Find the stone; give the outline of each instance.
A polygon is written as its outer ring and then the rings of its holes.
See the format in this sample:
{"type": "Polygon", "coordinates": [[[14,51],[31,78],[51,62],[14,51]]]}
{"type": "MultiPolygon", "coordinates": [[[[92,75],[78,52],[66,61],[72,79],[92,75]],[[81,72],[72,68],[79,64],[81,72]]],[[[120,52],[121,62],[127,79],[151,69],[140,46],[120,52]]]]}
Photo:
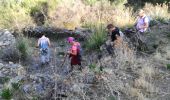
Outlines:
{"type": "Polygon", "coordinates": [[[23,91],[26,93],[30,93],[31,91],[31,89],[32,85],[28,84],[24,85],[23,86],[23,91]]]}
{"type": "Polygon", "coordinates": [[[9,61],[9,64],[11,65],[15,64],[13,62],[9,61]]]}
{"type": "Polygon", "coordinates": [[[42,84],[40,83],[38,84],[34,84],[33,87],[35,88],[35,92],[39,94],[43,94],[44,93],[44,89],[42,84]]]}
{"type": "Polygon", "coordinates": [[[0,49],[4,49],[8,47],[13,45],[15,42],[15,38],[10,31],[9,31],[5,29],[6,30],[0,30],[0,47],[3,47],[1,48],[0,49]]]}
{"type": "Polygon", "coordinates": [[[11,79],[10,82],[11,83],[17,83],[23,79],[25,77],[23,76],[19,75],[21,76],[17,76],[11,79]]]}
{"type": "Polygon", "coordinates": [[[0,71],[4,66],[1,62],[0,65],[0,71]]]}
{"type": "Polygon", "coordinates": [[[105,68],[102,70],[108,74],[112,74],[113,72],[114,71],[110,68],[105,68]]]}
{"type": "Polygon", "coordinates": [[[20,75],[26,75],[26,71],[21,65],[17,70],[17,74],[20,75]]]}

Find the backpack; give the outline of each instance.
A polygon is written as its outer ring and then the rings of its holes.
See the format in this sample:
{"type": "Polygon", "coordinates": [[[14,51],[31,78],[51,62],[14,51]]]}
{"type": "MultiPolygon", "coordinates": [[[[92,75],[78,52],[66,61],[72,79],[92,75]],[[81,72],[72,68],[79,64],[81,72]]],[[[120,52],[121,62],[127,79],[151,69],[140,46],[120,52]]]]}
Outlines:
{"type": "Polygon", "coordinates": [[[145,20],[145,18],[148,18],[148,28],[150,25],[150,21],[152,20],[150,16],[145,16],[143,19],[143,23],[145,20]]]}
{"type": "Polygon", "coordinates": [[[83,60],[82,59],[82,54],[83,52],[80,44],[77,44],[77,49],[78,53],[77,56],[79,61],[83,60]]]}
{"type": "Polygon", "coordinates": [[[119,30],[120,37],[124,38],[124,33],[123,32],[119,30]]]}

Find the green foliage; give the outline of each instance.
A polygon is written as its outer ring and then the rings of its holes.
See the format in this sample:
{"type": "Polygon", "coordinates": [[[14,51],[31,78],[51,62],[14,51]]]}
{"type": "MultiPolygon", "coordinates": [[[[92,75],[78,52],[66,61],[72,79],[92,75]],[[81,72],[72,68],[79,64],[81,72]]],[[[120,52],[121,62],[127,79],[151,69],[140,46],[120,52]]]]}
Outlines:
{"type": "Polygon", "coordinates": [[[17,29],[21,29],[26,26],[30,25],[34,25],[33,19],[32,19],[30,15],[35,13],[39,11],[39,12],[44,10],[43,5],[44,4],[46,3],[48,7],[45,8],[49,10],[48,11],[49,13],[55,9],[59,0],[49,0],[51,1],[47,0],[1,0],[0,3],[0,28],[8,28],[17,29]]]}
{"type": "Polygon", "coordinates": [[[19,90],[19,89],[21,85],[20,83],[11,83],[13,89],[15,90],[19,90]]]}
{"type": "Polygon", "coordinates": [[[96,73],[101,73],[103,69],[103,66],[98,66],[94,63],[92,64],[90,64],[89,67],[90,70],[96,73]]]}
{"type": "Polygon", "coordinates": [[[170,69],[170,64],[167,64],[167,69],[170,69]]]}
{"type": "Polygon", "coordinates": [[[95,70],[96,66],[96,64],[90,64],[89,67],[89,69],[94,70],[95,70]]]}
{"type": "Polygon", "coordinates": [[[0,84],[3,84],[9,81],[10,78],[8,77],[0,77],[0,84]]]}
{"type": "Polygon", "coordinates": [[[3,89],[1,95],[2,99],[9,100],[12,98],[12,94],[9,88],[7,89],[3,89]]]}
{"type": "Polygon", "coordinates": [[[28,42],[25,38],[19,38],[17,44],[17,48],[19,51],[21,55],[21,59],[24,60],[26,60],[28,56],[28,51],[29,47],[28,42]]]}
{"type": "Polygon", "coordinates": [[[105,42],[106,38],[106,34],[104,26],[100,24],[100,25],[95,24],[97,25],[95,25],[91,24],[88,26],[92,31],[94,28],[94,33],[92,33],[90,37],[87,41],[85,45],[85,47],[89,50],[99,50],[101,45],[105,42]]]}
{"type": "Polygon", "coordinates": [[[109,95],[108,100],[116,100],[114,96],[110,96],[109,95]]]}

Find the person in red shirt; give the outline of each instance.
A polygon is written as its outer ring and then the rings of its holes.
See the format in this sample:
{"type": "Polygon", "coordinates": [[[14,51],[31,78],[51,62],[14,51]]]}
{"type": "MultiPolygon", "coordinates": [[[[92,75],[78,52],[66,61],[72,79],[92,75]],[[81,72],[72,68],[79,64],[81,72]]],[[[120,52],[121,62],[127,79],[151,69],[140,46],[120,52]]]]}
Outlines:
{"type": "Polygon", "coordinates": [[[79,65],[79,69],[82,70],[81,62],[80,55],[81,57],[80,52],[80,43],[75,41],[76,40],[72,37],[68,37],[70,38],[67,38],[67,42],[71,45],[71,47],[68,52],[69,56],[71,59],[71,72],[73,70],[73,66],[75,65],[79,65]]]}

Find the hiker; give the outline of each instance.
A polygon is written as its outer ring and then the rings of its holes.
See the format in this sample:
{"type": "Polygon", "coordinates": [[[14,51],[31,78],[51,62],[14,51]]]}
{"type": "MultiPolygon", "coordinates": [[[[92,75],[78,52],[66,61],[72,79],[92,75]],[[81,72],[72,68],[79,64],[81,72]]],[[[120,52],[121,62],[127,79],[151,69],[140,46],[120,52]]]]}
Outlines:
{"type": "MultiPolygon", "coordinates": [[[[121,30],[117,27],[116,27],[112,24],[108,24],[107,27],[108,34],[107,34],[109,38],[108,37],[108,41],[106,41],[106,48],[109,54],[112,54],[113,52],[113,48],[111,47],[113,47],[115,43],[114,43],[118,38],[117,37],[121,38],[122,40],[124,36],[122,32],[119,31],[121,30]]],[[[120,39],[119,38],[119,40],[120,40],[120,39]]]]}
{"type": "Polygon", "coordinates": [[[51,46],[49,38],[46,37],[44,33],[43,33],[41,38],[38,39],[38,42],[37,47],[39,47],[40,51],[40,55],[41,63],[42,65],[47,64],[49,64],[50,59],[49,58],[50,54],[49,53],[49,47],[51,46]]]}
{"type": "Polygon", "coordinates": [[[73,69],[74,64],[75,65],[79,65],[79,70],[83,71],[82,70],[81,61],[81,50],[80,43],[75,41],[76,40],[72,37],[68,37],[67,40],[67,41],[71,46],[70,50],[67,52],[69,54],[69,58],[71,58],[71,70],[70,71],[74,70],[73,69]]]}
{"type": "Polygon", "coordinates": [[[140,9],[142,10],[139,10],[137,21],[135,25],[136,30],[141,33],[142,33],[146,32],[149,26],[149,19],[146,15],[144,11],[145,10],[140,9]]]}
{"type": "Polygon", "coordinates": [[[144,11],[145,10],[140,9],[142,10],[139,10],[138,17],[136,22],[135,27],[137,31],[137,36],[139,40],[138,41],[141,49],[141,47],[144,48],[142,47],[147,48],[146,43],[146,39],[145,34],[148,30],[149,26],[149,19],[146,15],[144,11]]]}

